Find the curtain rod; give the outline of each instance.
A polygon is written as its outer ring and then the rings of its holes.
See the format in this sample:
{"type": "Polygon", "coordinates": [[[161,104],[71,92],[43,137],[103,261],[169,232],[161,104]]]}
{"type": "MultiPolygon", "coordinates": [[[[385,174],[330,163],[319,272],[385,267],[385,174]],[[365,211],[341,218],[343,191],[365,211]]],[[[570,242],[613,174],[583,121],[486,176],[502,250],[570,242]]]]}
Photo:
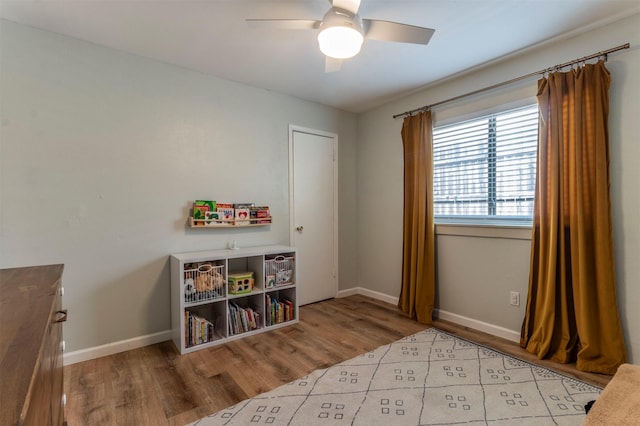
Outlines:
{"type": "Polygon", "coordinates": [[[631,44],[627,43],[607,50],[602,51],[577,59],[538,71],[534,72],[506,81],[499,83],[457,96],[428,105],[423,106],[409,111],[394,115],[393,116],[394,120],[399,117],[410,116],[417,112],[429,110],[433,107],[437,106],[490,90],[538,75],[544,74],[552,71],[557,70],[595,58],[604,56],[606,62],[606,56],[610,53],[629,48],[631,44]]]}

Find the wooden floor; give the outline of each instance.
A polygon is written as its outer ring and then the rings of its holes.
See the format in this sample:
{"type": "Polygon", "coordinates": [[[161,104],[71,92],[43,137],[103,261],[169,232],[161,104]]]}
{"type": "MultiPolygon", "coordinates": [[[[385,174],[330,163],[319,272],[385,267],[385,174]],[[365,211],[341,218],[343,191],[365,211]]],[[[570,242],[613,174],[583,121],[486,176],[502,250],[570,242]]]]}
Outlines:
{"type": "MultiPolygon", "coordinates": [[[[301,307],[299,324],[256,335],[215,347],[180,356],[170,341],[65,367],[65,389],[67,396],[66,418],[69,425],[184,425],[245,399],[257,395],[298,378],[319,368],[324,368],[428,328],[409,319],[394,306],[363,296],[351,296],[346,298],[334,299],[301,307]]],[[[544,366],[599,386],[607,385],[610,376],[578,372],[573,365],[561,365],[538,361],[514,343],[442,321],[435,321],[434,326],[455,335],[544,366]]]]}

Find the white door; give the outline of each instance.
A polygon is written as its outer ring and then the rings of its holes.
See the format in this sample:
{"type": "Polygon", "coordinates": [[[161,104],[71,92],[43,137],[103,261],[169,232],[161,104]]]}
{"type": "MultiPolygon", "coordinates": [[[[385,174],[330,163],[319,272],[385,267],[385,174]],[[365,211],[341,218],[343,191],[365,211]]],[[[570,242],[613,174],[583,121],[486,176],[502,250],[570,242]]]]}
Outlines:
{"type": "Polygon", "coordinates": [[[338,289],[337,239],[337,135],[298,127],[290,126],[289,132],[290,154],[290,244],[297,248],[296,277],[299,304],[303,305],[335,297],[338,289]]]}

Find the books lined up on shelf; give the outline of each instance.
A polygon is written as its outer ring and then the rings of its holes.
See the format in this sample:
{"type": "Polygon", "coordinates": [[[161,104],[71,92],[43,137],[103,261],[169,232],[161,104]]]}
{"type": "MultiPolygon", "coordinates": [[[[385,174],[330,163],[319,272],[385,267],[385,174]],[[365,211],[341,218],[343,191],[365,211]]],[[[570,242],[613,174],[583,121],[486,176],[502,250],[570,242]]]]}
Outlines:
{"type": "Polygon", "coordinates": [[[228,319],[229,325],[229,335],[235,335],[259,328],[260,326],[260,314],[252,308],[243,308],[234,303],[229,303],[229,315],[228,319]]]}
{"type": "Polygon", "coordinates": [[[280,301],[278,299],[268,294],[265,297],[266,307],[266,325],[269,326],[289,321],[294,319],[295,309],[293,302],[287,299],[280,301]]]}
{"type": "Polygon", "coordinates": [[[210,342],[215,340],[215,336],[214,323],[206,319],[194,314],[187,310],[184,311],[185,319],[185,347],[189,347],[210,342]]]}
{"type": "Polygon", "coordinates": [[[227,226],[257,224],[268,224],[272,221],[269,206],[257,206],[253,203],[226,203],[207,200],[196,200],[193,206],[193,224],[196,226],[227,226]]]}
{"type": "Polygon", "coordinates": [[[250,208],[250,220],[254,223],[271,223],[271,218],[269,206],[261,206],[255,207],[255,206],[250,208]]]}

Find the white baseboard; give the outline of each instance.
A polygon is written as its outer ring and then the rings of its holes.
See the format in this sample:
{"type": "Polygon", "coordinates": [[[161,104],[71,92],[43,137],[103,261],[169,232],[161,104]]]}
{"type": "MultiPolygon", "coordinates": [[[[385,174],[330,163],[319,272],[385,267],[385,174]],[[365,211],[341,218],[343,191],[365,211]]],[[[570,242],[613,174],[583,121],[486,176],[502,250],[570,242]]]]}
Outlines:
{"type": "MultiPolygon", "coordinates": [[[[165,341],[171,340],[171,330],[167,330],[161,332],[133,338],[75,351],[64,354],[63,359],[64,365],[68,365],[77,363],[130,350],[135,349],[165,341]]],[[[397,305],[398,299],[388,295],[359,287],[350,289],[339,291],[336,297],[345,297],[357,294],[360,294],[389,303],[397,305]]]]}
{"type": "MultiPolygon", "coordinates": [[[[454,323],[458,325],[464,326],[515,342],[520,342],[520,332],[507,329],[503,327],[487,323],[460,315],[437,309],[434,309],[434,317],[454,323]]],[[[350,289],[340,290],[336,297],[340,298],[358,294],[370,297],[378,300],[396,305],[398,304],[399,298],[371,290],[361,287],[355,287],[350,289]]]]}
{"type": "Polygon", "coordinates": [[[507,329],[503,327],[491,324],[438,309],[434,309],[434,317],[467,327],[515,342],[520,342],[520,332],[507,329]]]}
{"type": "Polygon", "coordinates": [[[396,305],[398,304],[399,298],[375,291],[361,287],[356,287],[350,289],[340,290],[336,296],[338,298],[346,297],[357,294],[367,296],[377,300],[396,305]]]}
{"type": "Polygon", "coordinates": [[[68,365],[89,360],[122,352],[166,341],[171,340],[171,330],[168,330],[160,332],[111,343],[67,353],[64,354],[63,359],[64,365],[68,365]]]}
{"type": "Polygon", "coordinates": [[[354,287],[356,288],[352,288],[344,290],[339,290],[337,294],[336,293],[336,298],[342,298],[354,295],[362,294],[360,292],[361,287],[354,287]]]}
{"type": "MultiPolygon", "coordinates": [[[[80,350],[64,354],[64,365],[68,365],[114,354],[166,341],[171,340],[171,330],[166,330],[161,332],[133,338],[90,348],[80,350]]],[[[519,342],[520,337],[520,333],[509,329],[438,309],[434,309],[434,317],[464,326],[512,341],[519,342]]],[[[347,297],[353,295],[362,295],[394,305],[398,304],[398,297],[391,296],[386,294],[361,287],[356,287],[351,289],[339,290],[336,296],[338,298],[347,297]]]]}

